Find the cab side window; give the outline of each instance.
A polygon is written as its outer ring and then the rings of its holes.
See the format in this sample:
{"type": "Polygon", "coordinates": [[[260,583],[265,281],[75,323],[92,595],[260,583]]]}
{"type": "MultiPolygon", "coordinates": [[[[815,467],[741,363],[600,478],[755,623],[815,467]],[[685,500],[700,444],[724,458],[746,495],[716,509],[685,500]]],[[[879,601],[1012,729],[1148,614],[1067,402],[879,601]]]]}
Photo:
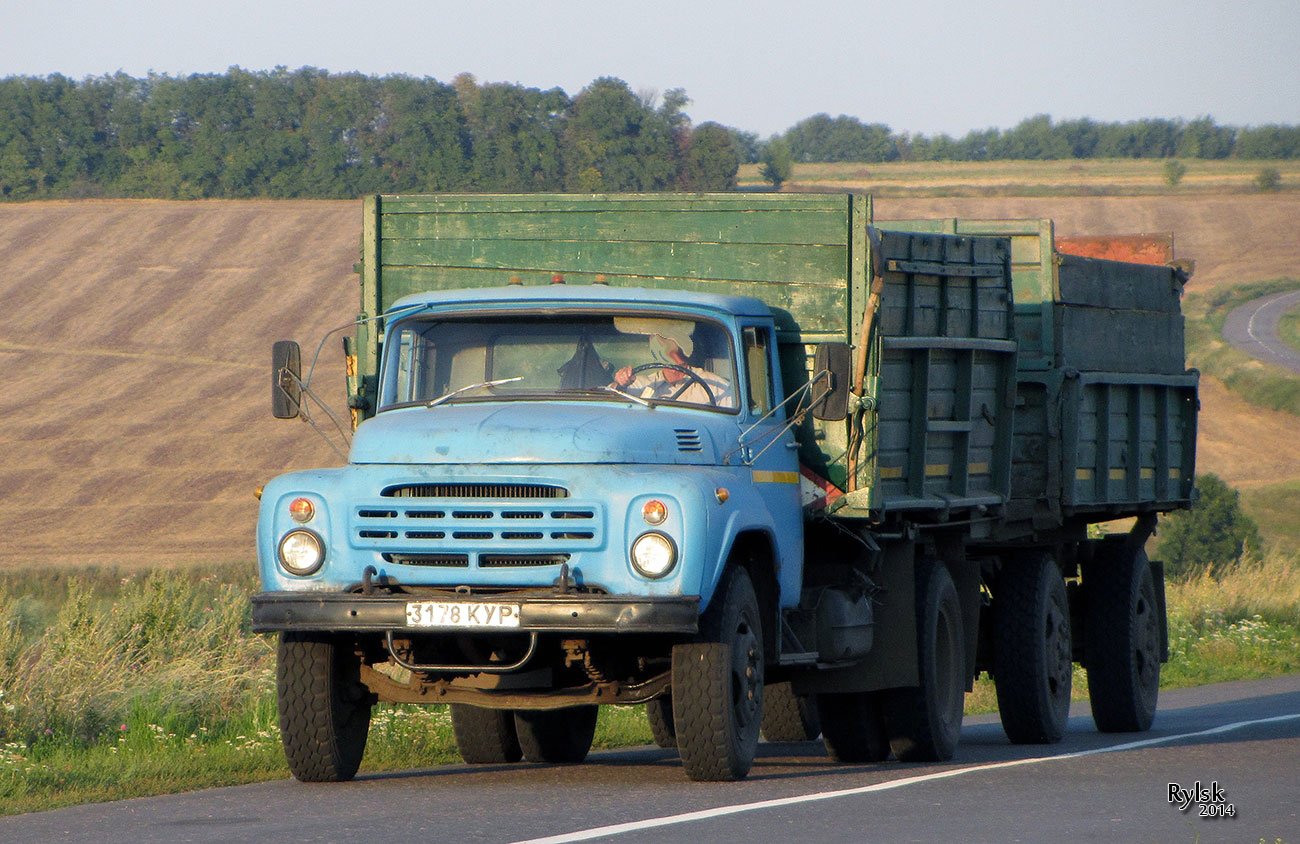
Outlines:
{"type": "Polygon", "coordinates": [[[773,385],[769,351],[771,343],[770,330],[763,327],[746,327],[743,331],[744,354],[747,376],[749,409],[755,416],[762,416],[771,410],[774,404],[773,385]]]}

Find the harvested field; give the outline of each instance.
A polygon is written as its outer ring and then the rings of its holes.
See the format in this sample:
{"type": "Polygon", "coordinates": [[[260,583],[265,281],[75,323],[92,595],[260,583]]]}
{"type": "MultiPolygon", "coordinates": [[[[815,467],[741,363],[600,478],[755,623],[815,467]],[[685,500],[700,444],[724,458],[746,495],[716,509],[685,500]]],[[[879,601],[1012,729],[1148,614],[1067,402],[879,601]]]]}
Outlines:
{"type": "MultiPolygon", "coordinates": [[[[0,409],[0,518],[9,539],[0,549],[0,567],[101,564],[128,568],[253,560],[256,487],[285,470],[338,463],[338,457],[305,424],[272,420],[269,413],[269,344],[283,336],[300,340],[308,358],[324,333],[355,314],[359,202],[293,201],[120,201],[0,204],[0,247],[8,262],[0,287],[6,318],[0,326],[0,356],[11,379],[0,409]]],[[[1193,289],[1300,273],[1300,245],[1294,236],[1300,197],[1283,194],[1137,198],[880,199],[876,216],[1053,216],[1062,234],[1175,231],[1179,255],[1199,262],[1193,289]]],[[[1211,382],[1206,385],[1201,464],[1231,481],[1252,484],[1300,478],[1293,446],[1300,429],[1295,417],[1259,412],[1211,382]]],[[[341,399],[341,352],[336,336],[326,345],[318,385],[328,399],[341,399]]]]}

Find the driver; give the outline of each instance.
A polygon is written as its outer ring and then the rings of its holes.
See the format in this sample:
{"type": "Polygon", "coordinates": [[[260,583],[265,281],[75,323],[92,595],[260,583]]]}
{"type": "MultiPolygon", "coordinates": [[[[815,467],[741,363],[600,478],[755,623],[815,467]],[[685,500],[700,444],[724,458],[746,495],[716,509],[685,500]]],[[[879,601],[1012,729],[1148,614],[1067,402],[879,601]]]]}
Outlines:
{"type": "Polygon", "coordinates": [[[706,369],[692,365],[688,361],[692,345],[689,337],[680,339],[655,333],[649,336],[650,351],[654,362],[649,364],[639,373],[634,374],[631,365],[615,371],[613,386],[627,393],[647,399],[664,399],[730,409],[736,406],[730,383],[724,378],[706,369]]]}

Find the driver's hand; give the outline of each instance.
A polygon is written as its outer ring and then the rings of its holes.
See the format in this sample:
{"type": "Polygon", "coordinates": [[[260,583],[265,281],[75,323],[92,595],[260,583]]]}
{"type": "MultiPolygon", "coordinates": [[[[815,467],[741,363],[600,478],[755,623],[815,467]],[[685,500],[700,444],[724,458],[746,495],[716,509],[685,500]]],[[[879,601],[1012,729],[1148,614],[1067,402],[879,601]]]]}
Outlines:
{"type": "Polygon", "coordinates": [[[632,370],[632,366],[626,366],[616,371],[614,375],[614,382],[620,387],[626,387],[633,379],[632,370]]]}

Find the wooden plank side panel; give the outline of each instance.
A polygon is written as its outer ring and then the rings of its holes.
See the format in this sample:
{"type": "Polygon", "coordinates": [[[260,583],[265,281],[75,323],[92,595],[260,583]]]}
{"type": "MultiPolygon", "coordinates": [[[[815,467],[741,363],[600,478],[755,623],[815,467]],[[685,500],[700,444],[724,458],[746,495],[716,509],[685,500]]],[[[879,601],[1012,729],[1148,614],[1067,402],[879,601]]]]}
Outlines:
{"type": "Polygon", "coordinates": [[[728,210],[704,211],[697,209],[670,210],[653,207],[636,210],[550,210],[457,212],[389,214],[384,236],[394,239],[595,241],[761,244],[790,244],[848,246],[848,233],[843,209],[777,210],[728,210]]]}
{"type": "Polygon", "coordinates": [[[627,194],[415,194],[383,195],[385,214],[502,213],[552,211],[564,213],[576,211],[730,211],[741,210],[810,211],[844,209],[848,200],[847,194],[737,193],[703,194],[660,193],[627,194]]]}
{"type": "Polygon", "coordinates": [[[843,286],[848,258],[846,246],[620,241],[573,241],[484,239],[428,240],[383,240],[385,268],[428,267],[454,267],[495,269],[502,272],[501,284],[507,280],[509,273],[534,271],[599,274],[663,278],[688,278],[733,281],[777,281],[831,287],[843,286]]]}
{"type": "Polygon", "coordinates": [[[784,340],[802,336],[845,341],[851,266],[851,220],[865,199],[846,195],[733,194],[531,195],[465,195],[387,196],[378,198],[379,303],[386,307],[402,296],[434,289],[501,286],[516,274],[527,284],[548,282],[552,273],[563,273],[570,282],[589,282],[602,274],[611,285],[755,296],[773,307],[784,340]]]}
{"type": "MultiPolygon", "coordinates": [[[[847,309],[847,292],[846,288],[755,281],[741,282],[726,280],[679,278],[653,278],[607,275],[606,280],[611,286],[620,286],[732,295],[738,294],[755,296],[765,302],[774,312],[778,329],[784,336],[819,335],[824,339],[846,340],[843,315],[847,309]]],[[[501,271],[492,269],[430,267],[391,267],[385,270],[385,294],[392,302],[406,295],[431,290],[469,289],[501,286],[505,283],[501,271]]],[[[590,280],[585,276],[575,276],[570,281],[590,280]]],[[[531,283],[536,277],[526,275],[525,280],[531,283]]]]}

